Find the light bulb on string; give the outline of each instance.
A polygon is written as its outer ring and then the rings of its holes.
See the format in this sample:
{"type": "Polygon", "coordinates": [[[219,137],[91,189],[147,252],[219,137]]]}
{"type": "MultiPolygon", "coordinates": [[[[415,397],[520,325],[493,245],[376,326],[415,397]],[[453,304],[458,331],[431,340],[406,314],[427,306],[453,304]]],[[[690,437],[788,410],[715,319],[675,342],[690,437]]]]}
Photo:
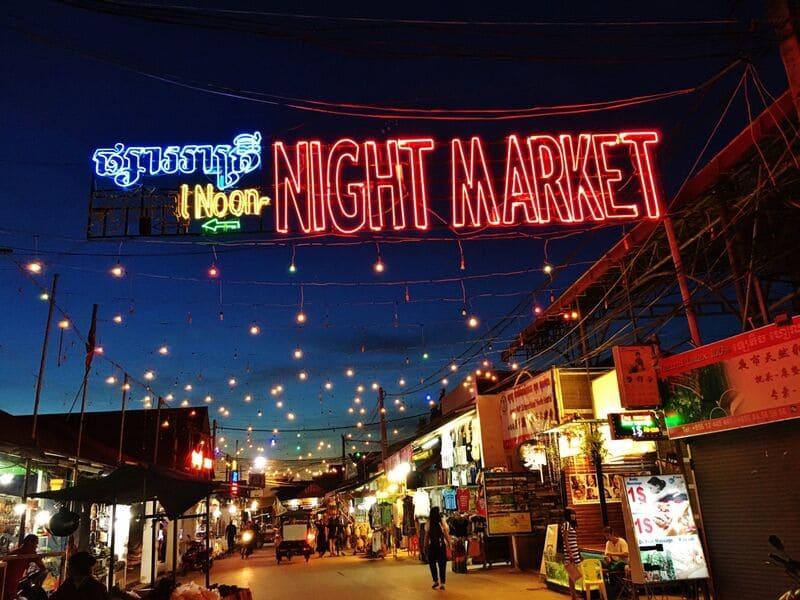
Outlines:
{"type": "Polygon", "coordinates": [[[48,292],[43,292],[39,295],[39,299],[43,301],[48,301],[50,297],[48,292]]]}
{"type": "Polygon", "coordinates": [[[325,389],[329,391],[333,388],[333,386],[332,382],[328,381],[326,381],[324,385],[325,389]]]}
{"type": "Polygon", "coordinates": [[[451,363],[450,368],[451,372],[454,372],[458,370],[458,365],[455,363],[451,363]]]}
{"type": "Polygon", "coordinates": [[[169,354],[169,350],[167,346],[165,345],[163,346],[162,346],[158,349],[158,353],[163,356],[165,356],[169,354]]]}
{"type": "Polygon", "coordinates": [[[296,315],[295,319],[297,323],[302,325],[303,324],[307,321],[307,315],[303,312],[302,308],[296,315]]]}
{"type": "Polygon", "coordinates": [[[383,273],[385,269],[385,266],[382,260],[379,244],[376,241],[376,245],[377,255],[376,262],[374,263],[373,268],[376,273],[383,273]]]}
{"type": "Polygon", "coordinates": [[[125,269],[118,260],[117,262],[110,270],[111,275],[116,278],[120,278],[124,277],[125,273],[125,269]]]}
{"type": "Polygon", "coordinates": [[[351,368],[347,368],[345,372],[345,374],[348,378],[352,378],[354,375],[354,370],[351,368]]]}
{"type": "Polygon", "coordinates": [[[252,323],[249,328],[249,331],[250,335],[255,336],[259,334],[261,330],[259,326],[255,323],[252,323]]]}
{"type": "Polygon", "coordinates": [[[473,315],[474,316],[470,316],[467,322],[468,327],[473,329],[478,327],[479,325],[479,321],[477,317],[473,315]]]}
{"type": "Polygon", "coordinates": [[[302,349],[301,349],[298,345],[293,352],[293,355],[294,359],[299,360],[303,358],[304,354],[302,349]]]}
{"type": "Polygon", "coordinates": [[[29,272],[33,274],[38,274],[42,273],[43,269],[43,263],[37,260],[28,262],[25,266],[25,269],[29,272]]]}
{"type": "Polygon", "coordinates": [[[463,306],[461,309],[460,313],[462,317],[467,317],[468,313],[466,306],[463,306]]]}
{"type": "Polygon", "coordinates": [[[544,273],[549,275],[552,274],[553,270],[553,266],[549,264],[545,263],[542,269],[544,273]]]}
{"type": "Polygon", "coordinates": [[[123,322],[123,318],[121,314],[117,314],[112,317],[112,321],[116,324],[120,324],[123,322]]]}
{"type": "Polygon", "coordinates": [[[208,277],[214,279],[218,277],[220,273],[219,269],[213,262],[209,267],[207,271],[207,273],[208,277]]]}
{"type": "Polygon", "coordinates": [[[63,330],[69,329],[70,325],[70,321],[68,319],[64,318],[58,322],[58,327],[63,330]]]}
{"type": "Polygon", "coordinates": [[[304,381],[308,379],[308,373],[305,371],[300,371],[298,375],[298,378],[302,381],[304,381]]]}
{"type": "Polygon", "coordinates": [[[538,304],[534,306],[533,310],[534,314],[538,315],[542,313],[542,309],[538,304]]]}
{"type": "Polygon", "coordinates": [[[295,261],[295,248],[296,247],[292,246],[292,253],[289,267],[288,268],[289,273],[292,274],[296,273],[297,269],[295,261]]]}

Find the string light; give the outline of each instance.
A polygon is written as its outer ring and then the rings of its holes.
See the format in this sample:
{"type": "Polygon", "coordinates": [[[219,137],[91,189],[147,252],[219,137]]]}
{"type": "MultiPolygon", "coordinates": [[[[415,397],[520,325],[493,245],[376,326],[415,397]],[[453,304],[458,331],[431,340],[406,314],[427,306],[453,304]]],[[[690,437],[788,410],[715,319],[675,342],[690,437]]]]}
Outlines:
{"type": "Polygon", "coordinates": [[[294,359],[298,360],[302,359],[304,355],[303,350],[299,347],[298,347],[293,351],[293,355],[294,359]]]}
{"type": "Polygon", "coordinates": [[[213,279],[218,277],[220,273],[219,269],[218,268],[213,262],[209,268],[208,267],[207,273],[209,277],[213,279]]]}
{"type": "Polygon", "coordinates": [[[366,413],[366,409],[363,407],[362,406],[359,410],[359,414],[364,414],[366,413]]]}
{"type": "Polygon", "coordinates": [[[361,398],[357,396],[354,399],[354,403],[356,404],[360,404],[361,402],[361,398]]]}
{"type": "Polygon", "coordinates": [[[211,403],[213,400],[212,396],[208,395],[204,398],[205,403],[211,403]]]}
{"type": "Polygon", "coordinates": [[[374,391],[377,391],[379,387],[379,385],[377,382],[373,382],[371,385],[371,389],[374,391]]]}
{"type": "Polygon", "coordinates": [[[441,381],[442,385],[448,385],[449,381],[447,378],[443,378],[441,381]]]}
{"type": "Polygon", "coordinates": [[[283,401],[280,400],[276,402],[276,408],[282,408],[284,404],[283,401]]]}
{"type": "Polygon", "coordinates": [[[119,261],[109,270],[113,277],[118,278],[122,278],[125,274],[125,270],[123,266],[122,266],[119,261]]]}
{"type": "Polygon", "coordinates": [[[228,385],[231,387],[233,387],[237,385],[237,380],[233,377],[228,380],[228,385]]]}
{"type": "Polygon", "coordinates": [[[467,322],[468,327],[473,329],[478,327],[479,326],[479,322],[478,318],[474,316],[470,316],[467,322]]]}
{"type": "Polygon", "coordinates": [[[192,384],[186,384],[184,387],[185,391],[192,391],[193,388],[192,384]]]}
{"type": "Polygon", "coordinates": [[[429,358],[429,354],[426,350],[422,355],[423,360],[427,360],[429,358]]]}
{"type": "Polygon", "coordinates": [[[354,375],[354,371],[352,368],[348,368],[347,370],[346,368],[345,374],[348,378],[352,378],[354,375]]]}
{"type": "Polygon", "coordinates": [[[360,421],[355,425],[359,428],[362,428],[363,427],[363,423],[360,421]]]}
{"type": "Polygon", "coordinates": [[[288,413],[287,414],[287,419],[291,421],[292,421],[296,418],[295,417],[294,413],[290,412],[288,413]]]}
{"type": "Polygon", "coordinates": [[[356,387],[356,391],[359,393],[363,393],[364,389],[364,386],[360,384],[356,387]]]}
{"type": "Polygon", "coordinates": [[[112,385],[116,383],[117,381],[116,377],[112,375],[112,376],[107,377],[105,381],[107,384],[112,385]]]}
{"type": "Polygon", "coordinates": [[[512,362],[510,366],[512,370],[516,371],[517,369],[518,371],[519,366],[517,362],[512,362]]]}
{"type": "Polygon", "coordinates": [[[298,324],[304,324],[307,320],[307,316],[301,309],[296,315],[295,319],[298,324]]]}
{"type": "Polygon", "coordinates": [[[63,319],[58,322],[58,327],[63,330],[69,329],[70,325],[70,321],[67,319],[63,319]]]}
{"type": "Polygon", "coordinates": [[[171,401],[174,399],[174,395],[171,393],[164,397],[165,402],[166,401],[171,401]]]}
{"type": "Polygon", "coordinates": [[[94,350],[95,354],[102,355],[104,354],[104,347],[102,346],[96,346],[94,350]]]}
{"type": "Polygon", "coordinates": [[[302,381],[303,381],[307,380],[308,376],[307,372],[305,371],[300,371],[298,375],[298,378],[302,381]]]}
{"type": "Polygon", "coordinates": [[[282,385],[280,384],[279,383],[276,387],[276,389],[278,393],[282,393],[284,389],[282,385]]]}
{"type": "Polygon", "coordinates": [[[406,385],[406,380],[403,378],[401,378],[398,382],[401,387],[406,385]]]}
{"type": "Polygon", "coordinates": [[[39,299],[43,301],[48,301],[50,297],[48,292],[43,292],[39,295],[39,299]]]}
{"type": "Polygon", "coordinates": [[[552,265],[548,264],[545,264],[543,267],[543,271],[544,273],[549,275],[550,274],[553,272],[553,268],[552,265]]]}
{"type": "Polygon", "coordinates": [[[260,327],[255,323],[252,323],[249,328],[249,331],[250,335],[255,336],[259,334],[261,330],[260,331],[260,327]]]}
{"type": "Polygon", "coordinates": [[[402,401],[398,398],[395,398],[394,403],[395,405],[399,405],[401,402],[402,401]]]}
{"type": "Polygon", "coordinates": [[[26,264],[26,270],[33,274],[40,274],[43,270],[43,264],[39,261],[32,261],[26,264]]]}
{"type": "Polygon", "coordinates": [[[117,314],[113,316],[112,321],[117,324],[121,324],[123,322],[123,318],[121,314],[117,314]]]}
{"type": "Polygon", "coordinates": [[[458,369],[458,367],[456,363],[452,363],[450,366],[450,370],[453,372],[457,371],[458,369]]]}
{"type": "Polygon", "coordinates": [[[262,409],[261,411],[260,408],[257,412],[257,417],[262,417],[263,415],[262,409]]]}
{"type": "Polygon", "coordinates": [[[252,401],[252,396],[250,395],[245,395],[244,400],[244,402],[248,403],[252,401]]]}
{"type": "Polygon", "coordinates": [[[333,388],[333,384],[330,381],[326,381],[324,385],[325,389],[329,391],[333,388]]]}
{"type": "Polygon", "coordinates": [[[169,352],[169,350],[167,346],[161,346],[158,351],[159,354],[163,356],[167,355],[169,352]]]}
{"type": "Polygon", "coordinates": [[[189,405],[189,401],[188,399],[184,399],[183,401],[182,399],[181,406],[184,407],[188,407],[189,405]]]}
{"type": "Polygon", "coordinates": [[[542,313],[542,309],[539,305],[535,305],[533,311],[536,315],[538,315],[542,313]]]}
{"type": "Polygon", "coordinates": [[[292,246],[292,254],[289,267],[288,270],[290,274],[292,274],[296,273],[297,269],[295,262],[295,250],[296,250],[294,246],[292,246]]]}
{"type": "Polygon", "coordinates": [[[379,244],[376,241],[377,258],[373,268],[376,273],[383,273],[385,269],[385,266],[382,260],[379,244]]]}
{"type": "Polygon", "coordinates": [[[354,413],[354,409],[351,405],[351,407],[348,407],[348,413],[352,414],[354,413]]]}

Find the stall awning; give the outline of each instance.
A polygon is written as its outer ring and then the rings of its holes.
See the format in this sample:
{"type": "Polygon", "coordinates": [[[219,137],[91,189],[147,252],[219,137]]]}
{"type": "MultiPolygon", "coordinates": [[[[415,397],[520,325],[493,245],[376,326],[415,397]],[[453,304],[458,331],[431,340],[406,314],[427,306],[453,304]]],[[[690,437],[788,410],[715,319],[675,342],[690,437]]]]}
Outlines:
{"type": "Polygon", "coordinates": [[[169,517],[177,517],[201,500],[207,497],[214,490],[214,485],[211,481],[195,478],[181,472],[149,464],[126,465],[119,467],[106,476],[57,491],[41,492],[30,496],[51,499],[62,502],[75,501],[95,502],[106,504],[131,504],[156,499],[160,502],[169,517]]]}

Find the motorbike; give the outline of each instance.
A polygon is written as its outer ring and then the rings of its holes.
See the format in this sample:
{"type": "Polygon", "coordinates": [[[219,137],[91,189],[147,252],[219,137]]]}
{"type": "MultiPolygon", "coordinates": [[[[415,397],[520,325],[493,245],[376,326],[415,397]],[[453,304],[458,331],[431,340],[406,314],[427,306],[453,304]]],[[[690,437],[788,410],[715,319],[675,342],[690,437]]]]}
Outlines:
{"type": "MultiPolygon", "coordinates": [[[[777,564],[783,567],[785,572],[795,583],[800,584],[800,563],[789,556],[786,551],[782,541],[777,535],[770,535],[768,539],[769,543],[776,551],[769,554],[769,558],[777,564]]],[[[786,591],[778,600],[800,600],[800,587],[786,591]]]]}
{"type": "Polygon", "coordinates": [[[21,580],[18,585],[16,595],[14,596],[15,600],[47,600],[48,596],[42,586],[49,572],[46,570],[38,570],[28,575],[21,580]]]}
{"type": "Polygon", "coordinates": [[[239,549],[242,559],[249,557],[252,553],[255,547],[256,539],[255,532],[251,528],[242,532],[239,542],[239,549]]]}
{"type": "Polygon", "coordinates": [[[210,549],[206,549],[205,541],[192,541],[182,556],[181,561],[183,575],[192,570],[198,570],[205,572],[209,570],[213,564],[213,560],[210,556],[210,549]]]}

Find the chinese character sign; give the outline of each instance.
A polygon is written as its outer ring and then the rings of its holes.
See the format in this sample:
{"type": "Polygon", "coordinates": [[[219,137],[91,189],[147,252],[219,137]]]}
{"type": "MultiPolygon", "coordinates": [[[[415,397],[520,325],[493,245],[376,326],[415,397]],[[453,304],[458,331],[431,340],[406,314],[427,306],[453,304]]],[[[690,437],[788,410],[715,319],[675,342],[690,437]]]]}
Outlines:
{"type": "Polygon", "coordinates": [[[511,449],[523,442],[529,440],[536,434],[558,423],[558,417],[553,386],[553,376],[551,371],[547,371],[532,379],[510,389],[500,396],[501,419],[503,430],[503,444],[505,449],[511,449]]]}
{"type": "Polygon", "coordinates": [[[636,542],[631,547],[631,567],[636,581],[669,581],[705,578],[709,576],[703,549],[692,512],[684,479],[678,475],[658,475],[660,476],[625,477],[625,492],[636,542]],[[638,556],[633,555],[638,550],[638,556]]]}
{"type": "Polygon", "coordinates": [[[800,317],[795,317],[790,325],[783,326],[771,325],[662,360],[660,374],[665,383],[664,407],[671,438],[713,432],[800,417],[800,317]]]}
{"type": "Polygon", "coordinates": [[[619,388],[621,404],[623,408],[632,409],[658,406],[660,402],[658,390],[658,380],[655,365],[655,358],[653,354],[653,346],[614,346],[613,354],[619,388]]]}

